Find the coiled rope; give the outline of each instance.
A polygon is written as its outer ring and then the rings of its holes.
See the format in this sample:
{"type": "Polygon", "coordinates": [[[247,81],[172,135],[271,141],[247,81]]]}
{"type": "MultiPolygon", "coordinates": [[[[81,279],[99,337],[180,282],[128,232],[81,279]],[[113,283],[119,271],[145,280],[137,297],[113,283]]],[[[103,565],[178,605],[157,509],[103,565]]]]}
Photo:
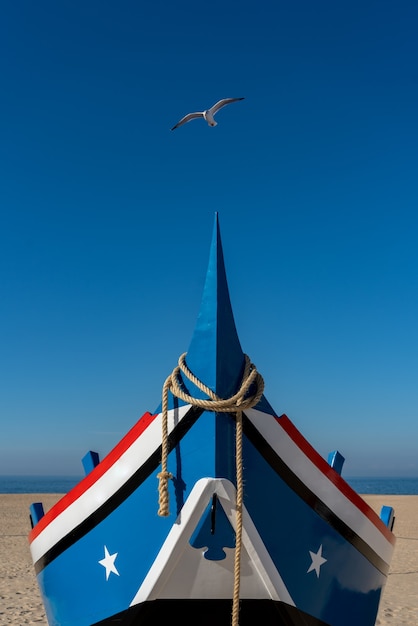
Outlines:
{"type": "Polygon", "coordinates": [[[168,434],[168,396],[169,392],[189,404],[214,412],[236,413],[236,531],[236,543],[234,565],[234,580],[232,614],[231,622],[232,626],[238,626],[239,620],[239,604],[242,534],[243,480],[242,445],[242,412],[258,403],[264,391],[264,380],[246,354],[245,357],[245,365],[240,387],[237,393],[228,399],[222,399],[201,381],[190,371],[185,362],[186,352],[179,357],[178,365],[164,383],[162,393],[162,447],[161,470],[158,475],[159,481],[159,505],[158,516],[169,516],[168,480],[173,478],[172,474],[167,470],[167,462],[169,449],[168,434]],[[180,371],[199,389],[207,395],[209,399],[198,399],[186,393],[181,387],[180,371]],[[249,390],[254,384],[254,392],[249,390]]]}

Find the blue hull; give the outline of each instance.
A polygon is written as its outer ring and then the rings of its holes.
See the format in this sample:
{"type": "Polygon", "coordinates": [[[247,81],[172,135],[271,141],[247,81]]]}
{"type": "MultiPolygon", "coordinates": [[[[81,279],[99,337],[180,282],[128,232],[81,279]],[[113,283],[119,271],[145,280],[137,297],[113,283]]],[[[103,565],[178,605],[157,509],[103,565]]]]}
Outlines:
{"type": "MultiPolygon", "coordinates": [[[[116,624],[145,626],[171,614],[185,624],[230,624],[237,528],[236,414],[229,412],[213,412],[171,396],[168,407],[168,469],[173,479],[168,481],[170,516],[158,516],[157,474],[161,463],[163,411],[145,415],[107,457],[93,469],[80,484],[34,525],[30,538],[31,551],[50,626],[84,626],[116,624]]],[[[240,626],[262,620],[265,626],[293,625],[316,626],[374,626],[395,540],[390,529],[311,447],[286,416],[277,417],[263,394],[256,405],[243,410],[242,456],[244,472],[240,606],[240,626]]],[[[234,394],[243,374],[244,360],[232,317],[217,220],[201,311],[187,358],[188,367],[222,398],[234,394]]],[[[205,397],[201,390],[184,378],[183,385],[194,397],[205,397]]]]}

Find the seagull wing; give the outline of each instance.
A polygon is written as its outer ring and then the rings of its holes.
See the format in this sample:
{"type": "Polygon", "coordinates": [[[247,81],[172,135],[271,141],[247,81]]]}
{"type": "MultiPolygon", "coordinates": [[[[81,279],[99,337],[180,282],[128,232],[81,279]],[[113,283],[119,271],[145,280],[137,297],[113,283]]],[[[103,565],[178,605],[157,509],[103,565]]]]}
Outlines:
{"type": "Polygon", "coordinates": [[[201,112],[197,112],[193,113],[190,113],[183,117],[176,125],[171,128],[171,130],[173,130],[186,123],[194,119],[203,117],[203,113],[201,112]]]}
{"type": "Polygon", "coordinates": [[[234,102],[240,101],[244,99],[243,97],[239,98],[229,98],[223,99],[219,101],[214,105],[210,108],[210,110],[212,114],[213,115],[224,106],[234,102]]]}

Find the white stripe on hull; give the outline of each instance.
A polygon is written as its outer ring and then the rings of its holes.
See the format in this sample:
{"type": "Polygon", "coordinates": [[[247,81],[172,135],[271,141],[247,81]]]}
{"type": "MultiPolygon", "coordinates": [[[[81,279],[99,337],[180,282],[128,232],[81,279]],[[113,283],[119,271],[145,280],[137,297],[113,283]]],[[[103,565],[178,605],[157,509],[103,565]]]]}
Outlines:
{"type": "MultiPolygon", "coordinates": [[[[283,461],[300,480],[340,519],[344,522],[376,552],[385,562],[389,564],[394,547],[364,513],[357,508],[317,467],[295,443],[273,416],[254,409],[247,409],[245,413],[251,422],[283,461]]],[[[30,547],[33,561],[37,562],[57,543],[91,515],[126,483],[125,482],[142,466],[161,444],[161,415],[160,413],[112,466],[90,487],[53,520],[48,525],[32,542],[30,547]]],[[[191,405],[186,405],[168,412],[168,428],[170,434],[189,410],[191,405]]]]}
{"type": "Polygon", "coordinates": [[[357,508],[338,488],[309,458],[297,445],[275,419],[271,419],[270,415],[254,409],[247,409],[244,413],[277,454],[298,478],[340,519],[371,547],[384,562],[389,565],[393,551],[394,546],[362,511],[357,508]]]}
{"type": "MultiPolygon", "coordinates": [[[[32,542],[30,548],[34,564],[59,541],[90,516],[103,504],[124,485],[127,480],[142,466],[161,444],[161,415],[160,413],[113,465],[88,489],[55,518],[48,525],[32,542]]],[[[168,412],[168,419],[169,433],[173,430],[189,410],[190,404],[168,412]]]]}

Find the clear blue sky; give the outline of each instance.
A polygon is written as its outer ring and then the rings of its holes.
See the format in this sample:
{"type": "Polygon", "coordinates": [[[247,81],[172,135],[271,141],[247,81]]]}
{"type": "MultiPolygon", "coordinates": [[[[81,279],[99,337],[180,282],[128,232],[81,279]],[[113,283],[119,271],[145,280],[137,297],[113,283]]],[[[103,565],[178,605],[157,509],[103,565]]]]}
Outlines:
{"type": "Polygon", "coordinates": [[[414,1],[330,0],[283,2],[182,2],[4,0],[0,28],[0,288],[0,473],[82,474],[81,458],[89,448],[106,454],[145,411],[158,407],[162,383],[189,345],[203,287],[214,215],[218,210],[232,301],[241,343],[266,380],[266,396],[277,412],[285,412],[323,456],[337,447],[346,458],[345,475],[418,476],[418,4],[414,1]],[[220,112],[213,130],[199,119],[171,133],[170,127],[189,111],[204,109],[223,97],[246,97],[220,112]]]}

